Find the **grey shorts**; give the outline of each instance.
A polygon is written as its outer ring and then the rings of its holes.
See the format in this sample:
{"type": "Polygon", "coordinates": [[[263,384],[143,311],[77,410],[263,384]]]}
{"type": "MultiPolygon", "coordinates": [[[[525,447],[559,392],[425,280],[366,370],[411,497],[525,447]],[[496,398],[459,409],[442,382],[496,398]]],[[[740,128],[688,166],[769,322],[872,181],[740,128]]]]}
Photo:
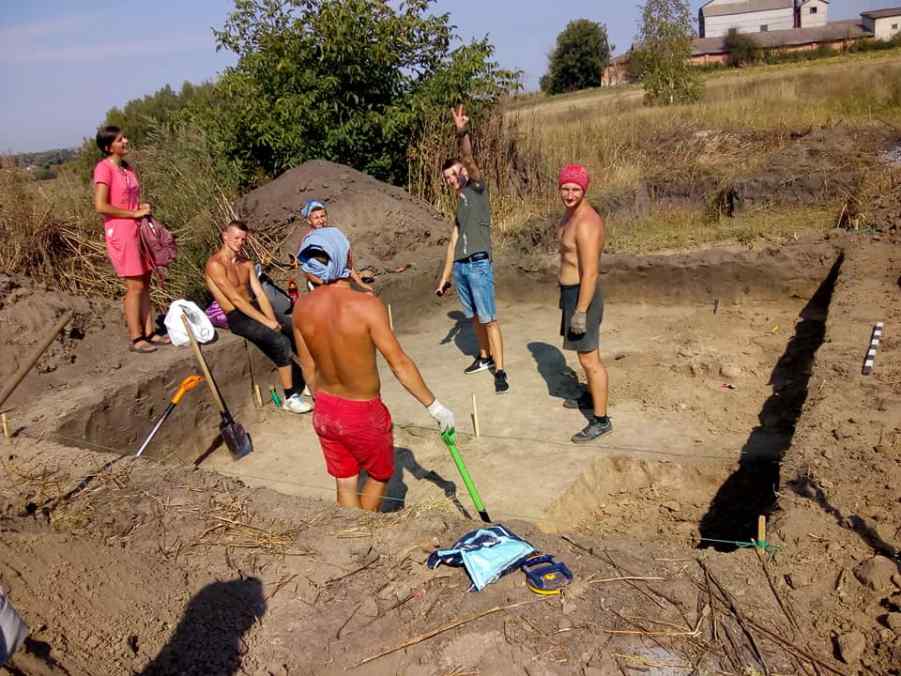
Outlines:
{"type": "Polygon", "coordinates": [[[560,334],[564,339],[563,349],[585,353],[597,350],[599,346],[599,330],[603,317],[604,303],[603,292],[599,282],[596,287],[594,296],[587,312],[586,333],[582,335],[574,335],[570,333],[570,322],[577,307],[580,285],[560,285],[560,301],[559,306],[562,312],[560,334]]]}

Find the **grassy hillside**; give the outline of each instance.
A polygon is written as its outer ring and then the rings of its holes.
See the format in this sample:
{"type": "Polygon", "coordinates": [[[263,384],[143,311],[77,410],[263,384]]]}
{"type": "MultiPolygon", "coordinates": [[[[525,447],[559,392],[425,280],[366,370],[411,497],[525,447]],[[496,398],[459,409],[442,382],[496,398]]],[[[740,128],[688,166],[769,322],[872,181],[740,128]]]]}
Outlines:
{"type": "Polygon", "coordinates": [[[551,97],[532,96],[510,103],[503,127],[489,130],[502,138],[479,139],[493,151],[487,162],[500,189],[495,191],[495,206],[502,229],[509,232],[559,214],[555,178],[558,167],[573,160],[588,165],[594,179],[588,196],[608,216],[610,245],[614,250],[645,251],[730,239],[747,241],[759,236],[788,236],[807,230],[833,227],[848,204],[873,181],[883,180],[890,168],[878,158],[898,138],[901,127],[901,54],[895,51],[829,58],[821,61],[709,73],[704,100],[698,104],[665,108],[643,106],[641,88],[632,86],[551,97]],[[753,200],[738,194],[738,203],[729,207],[730,191],[753,184],[753,200]],[[512,185],[510,177],[524,177],[512,185]]]}

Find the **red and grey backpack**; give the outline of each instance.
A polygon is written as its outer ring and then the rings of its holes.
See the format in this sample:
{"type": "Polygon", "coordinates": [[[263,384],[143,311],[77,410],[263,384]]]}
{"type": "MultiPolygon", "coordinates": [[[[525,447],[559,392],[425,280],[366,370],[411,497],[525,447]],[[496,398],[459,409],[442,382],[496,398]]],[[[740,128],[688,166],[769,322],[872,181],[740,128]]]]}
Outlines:
{"type": "Polygon", "coordinates": [[[148,261],[161,280],[165,277],[166,268],[174,261],[177,255],[177,248],[174,236],[165,226],[157,222],[151,217],[145,217],[140,222],[139,229],[142,246],[145,255],[148,261]]]}

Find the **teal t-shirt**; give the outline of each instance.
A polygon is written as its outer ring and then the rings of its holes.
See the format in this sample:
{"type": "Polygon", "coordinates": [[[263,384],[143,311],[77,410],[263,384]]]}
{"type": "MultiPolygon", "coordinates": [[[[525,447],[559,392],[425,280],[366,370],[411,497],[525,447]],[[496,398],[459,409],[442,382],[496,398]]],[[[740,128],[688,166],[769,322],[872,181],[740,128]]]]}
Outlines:
{"type": "Polygon", "coordinates": [[[458,197],[458,204],[456,214],[456,221],[459,231],[454,256],[455,260],[462,260],[474,254],[484,252],[491,255],[491,221],[487,185],[483,182],[470,182],[463,189],[458,197]]]}

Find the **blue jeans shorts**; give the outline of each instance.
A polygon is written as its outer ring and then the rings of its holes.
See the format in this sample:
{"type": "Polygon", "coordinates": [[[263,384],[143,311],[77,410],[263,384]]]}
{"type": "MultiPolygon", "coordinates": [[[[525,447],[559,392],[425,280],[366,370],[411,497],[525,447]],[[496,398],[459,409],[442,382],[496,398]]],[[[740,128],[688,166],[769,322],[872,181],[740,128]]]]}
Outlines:
{"type": "Polygon", "coordinates": [[[477,314],[480,323],[484,324],[494,321],[496,317],[495,290],[492,264],[489,258],[472,262],[455,262],[453,270],[454,283],[466,318],[470,319],[477,314]]]}

